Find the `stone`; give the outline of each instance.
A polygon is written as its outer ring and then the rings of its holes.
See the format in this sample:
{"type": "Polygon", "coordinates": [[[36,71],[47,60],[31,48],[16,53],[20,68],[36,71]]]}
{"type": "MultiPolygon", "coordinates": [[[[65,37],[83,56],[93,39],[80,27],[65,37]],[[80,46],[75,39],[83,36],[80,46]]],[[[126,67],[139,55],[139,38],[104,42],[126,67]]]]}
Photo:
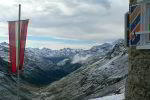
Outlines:
{"type": "Polygon", "coordinates": [[[129,55],[128,60],[129,58],[129,70],[128,68],[129,73],[127,81],[127,83],[125,97],[126,99],[124,100],[150,100],[150,50],[136,50],[135,47],[133,47],[128,49],[129,55]]]}

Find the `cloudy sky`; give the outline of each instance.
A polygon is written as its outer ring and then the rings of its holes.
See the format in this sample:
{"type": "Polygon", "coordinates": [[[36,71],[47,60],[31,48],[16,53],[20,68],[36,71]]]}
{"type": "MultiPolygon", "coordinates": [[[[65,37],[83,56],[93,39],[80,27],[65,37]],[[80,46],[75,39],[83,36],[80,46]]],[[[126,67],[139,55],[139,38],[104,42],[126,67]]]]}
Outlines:
{"type": "Polygon", "coordinates": [[[86,49],[89,48],[94,45],[100,44],[106,42],[111,42],[124,36],[124,13],[128,11],[128,0],[0,0],[0,42],[4,41],[8,42],[8,28],[7,21],[10,20],[17,20],[18,16],[18,4],[21,3],[22,5],[22,19],[30,19],[29,26],[28,30],[27,47],[39,47],[37,48],[47,47],[53,49],[68,48],[66,47],[75,48],[82,48],[86,49]]]}

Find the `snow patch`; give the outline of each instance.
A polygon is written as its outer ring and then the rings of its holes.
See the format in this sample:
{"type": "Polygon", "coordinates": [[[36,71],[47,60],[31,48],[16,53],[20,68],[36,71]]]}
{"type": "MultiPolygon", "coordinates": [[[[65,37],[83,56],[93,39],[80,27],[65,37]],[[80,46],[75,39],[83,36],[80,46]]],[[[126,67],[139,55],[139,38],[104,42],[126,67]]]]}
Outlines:
{"type": "Polygon", "coordinates": [[[124,98],[124,94],[117,94],[119,95],[113,95],[104,97],[92,99],[89,100],[123,100],[124,98]]]}

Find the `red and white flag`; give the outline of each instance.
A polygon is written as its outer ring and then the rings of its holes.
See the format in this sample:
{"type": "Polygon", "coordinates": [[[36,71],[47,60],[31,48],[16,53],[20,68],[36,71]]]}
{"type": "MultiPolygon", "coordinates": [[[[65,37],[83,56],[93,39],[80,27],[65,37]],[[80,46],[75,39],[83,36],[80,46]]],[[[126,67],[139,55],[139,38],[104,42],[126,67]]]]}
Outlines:
{"type": "Polygon", "coordinates": [[[25,46],[26,42],[27,32],[28,24],[29,20],[21,20],[20,23],[20,32],[18,31],[19,25],[19,21],[11,21],[7,22],[10,24],[8,24],[9,32],[9,61],[11,65],[11,71],[12,73],[16,73],[19,66],[19,70],[22,70],[23,69],[24,59],[25,46]]]}

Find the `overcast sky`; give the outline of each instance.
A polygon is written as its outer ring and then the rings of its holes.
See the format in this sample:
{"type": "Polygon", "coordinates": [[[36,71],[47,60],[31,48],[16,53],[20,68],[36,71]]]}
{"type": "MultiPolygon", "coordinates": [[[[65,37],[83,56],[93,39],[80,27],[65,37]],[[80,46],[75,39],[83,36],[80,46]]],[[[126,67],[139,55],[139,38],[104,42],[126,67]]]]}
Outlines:
{"type": "Polygon", "coordinates": [[[9,42],[8,41],[8,28],[7,21],[10,20],[17,20],[18,16],[18,4],[21,3],[22,5],[22,19],[30,19],[28,31],[28,35],[27,46],[30,47],[39,47],[37,48],[47,47],[53,49],[58,49],[66,47],[75,48],[82,48],[86,49],[89,48],[94,45],[100,44],[106,42],[111,42],[124,36],[124,13],[128,11],[128,0],[0,0],[0,42],[5,41],[9,42]]]}

